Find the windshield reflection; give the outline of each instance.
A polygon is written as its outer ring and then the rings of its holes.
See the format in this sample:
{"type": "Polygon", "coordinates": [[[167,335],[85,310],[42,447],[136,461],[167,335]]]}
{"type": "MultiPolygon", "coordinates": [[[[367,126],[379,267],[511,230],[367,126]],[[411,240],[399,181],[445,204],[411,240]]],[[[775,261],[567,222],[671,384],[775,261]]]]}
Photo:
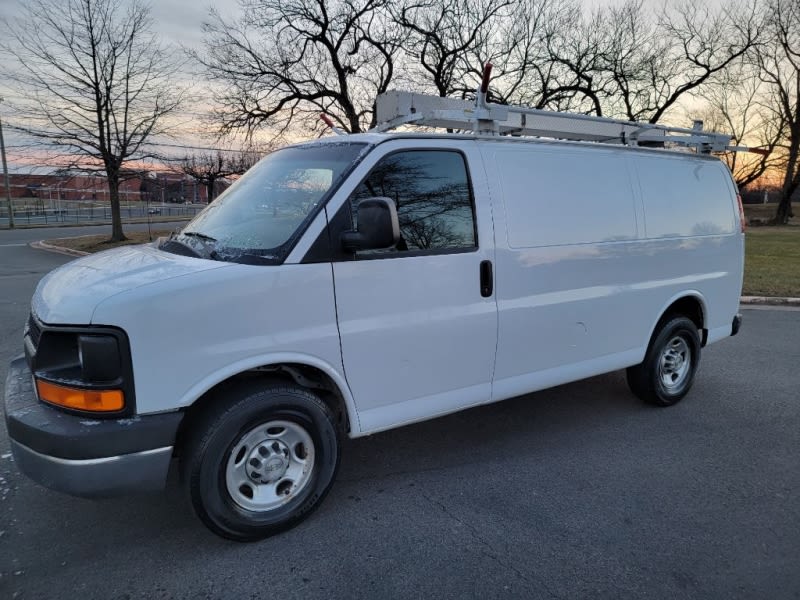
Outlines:
{"type": "Polygon", "coordinates": [[[265,157],[193,219],[172,241],[190,247],[204,257],[235,262],[273,263],[280,260],[332,190],[338,185],[342,177],[366,149],[366,143],[316,143],[279,150],[265,157]]]}

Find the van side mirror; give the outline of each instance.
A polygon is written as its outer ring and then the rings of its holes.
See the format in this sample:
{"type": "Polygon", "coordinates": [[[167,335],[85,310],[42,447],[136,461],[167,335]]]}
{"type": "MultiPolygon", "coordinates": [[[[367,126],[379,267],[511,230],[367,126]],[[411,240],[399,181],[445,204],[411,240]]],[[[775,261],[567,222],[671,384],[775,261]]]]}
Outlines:
{"type": "Polygon", "coordinates": [[[357,206],[357,229],[341,233],[341,242],[344,249],[351,252],[363,250],[391,248],[400,240],[399,222],[396,207],[394,201],[385,197],[374,197],[362,200],[357,206]]]}

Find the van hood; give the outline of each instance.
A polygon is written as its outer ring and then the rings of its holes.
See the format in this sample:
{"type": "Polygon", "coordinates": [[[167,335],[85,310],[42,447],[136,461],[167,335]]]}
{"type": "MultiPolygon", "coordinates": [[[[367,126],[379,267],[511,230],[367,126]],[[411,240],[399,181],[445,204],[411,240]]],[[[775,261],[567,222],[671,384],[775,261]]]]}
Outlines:
{"type": "Polygon", "coordinates": [[[229,263],[176,255],[159,250],[153,245],[123,247],[86,256],[61,266],[47,275],[40,281],[32,301],[32,310],[41,321],[48,324],[63,324],[78,325],[91,324],[95,308],[103,301],[118,294],[150,284],[209,270],[228,267],[229,263]]]}

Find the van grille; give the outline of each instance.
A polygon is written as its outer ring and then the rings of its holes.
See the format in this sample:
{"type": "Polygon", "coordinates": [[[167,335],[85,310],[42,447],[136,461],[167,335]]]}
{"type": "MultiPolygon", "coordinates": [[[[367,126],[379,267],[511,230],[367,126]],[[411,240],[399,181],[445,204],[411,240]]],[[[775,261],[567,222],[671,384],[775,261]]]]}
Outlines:
{"type": "Polygon", "coordinates": [[[32,313],[31,313],[28,320],[24,334],[29,337],[34,349],[37,349],[38,347],[42,332],[40,327],[32,313]]]}

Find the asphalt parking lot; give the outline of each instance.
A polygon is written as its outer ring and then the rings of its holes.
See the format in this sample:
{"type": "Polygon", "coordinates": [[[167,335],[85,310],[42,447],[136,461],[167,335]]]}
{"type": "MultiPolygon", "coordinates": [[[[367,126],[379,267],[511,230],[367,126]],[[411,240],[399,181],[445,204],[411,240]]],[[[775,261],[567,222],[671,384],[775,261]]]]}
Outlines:
{"type": "MultiPolygon", "coordinates": [[[[339,476],[323,506],[299,528],[260,543],[243,545],[216,539],[193,517],[174,480],[165,494],[98,501],[81,500],[51,492],[25,479],[14,467],[4,425],[0,425],[0,598],[618,598],[800,598],[800,310],[746,310],[740,335],[705,349],[696,385],[683,403],[668,409],[646,407],[631,395],[621,371],[347,443],[339,476]]],[[[0,232],[0,379],[4,381],[8,362],[21,352],[21,332],[37,280],[71,258],[28,248],[26,242],[43,237],[40,231],[0,232]]]]}

